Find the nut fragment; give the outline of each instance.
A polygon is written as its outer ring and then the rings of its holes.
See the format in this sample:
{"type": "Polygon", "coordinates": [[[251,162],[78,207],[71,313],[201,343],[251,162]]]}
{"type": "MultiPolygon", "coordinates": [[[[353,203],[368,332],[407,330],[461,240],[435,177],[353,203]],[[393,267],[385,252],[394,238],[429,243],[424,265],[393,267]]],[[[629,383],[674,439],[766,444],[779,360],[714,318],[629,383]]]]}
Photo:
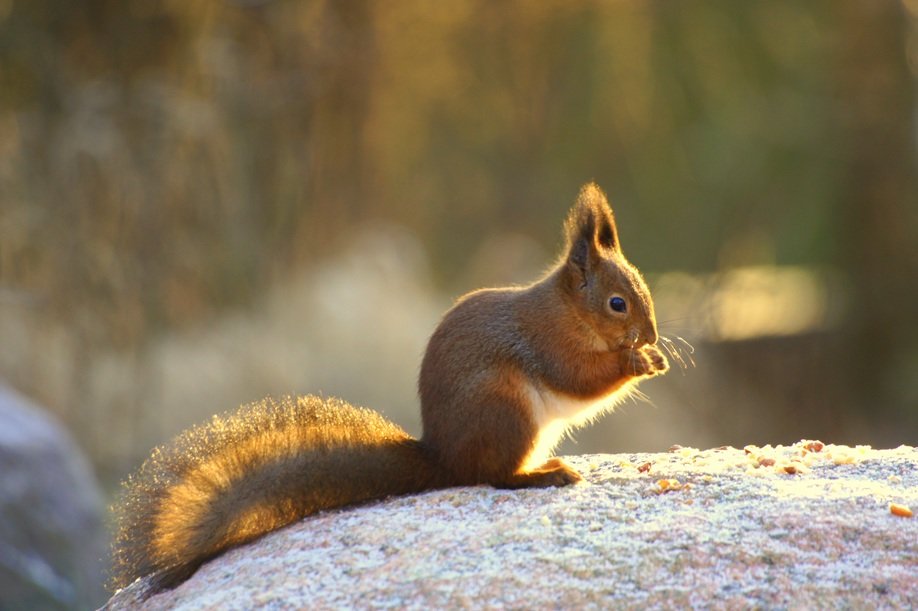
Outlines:
{"type": "Polygon", "coordinates": [[[775,459],[768,457],[760,457],[758,460],[758,466],[764,466],[769,467],[775,465],[775,459]]]}
{"type": "Polygon", "coordinates": [[[657,493],[663,493],[665,492],[679,490],[683,488],[683,484],[681,484],[678,480],[674,479],[661,479],[656,481],[656,486],[659,492],[657,493]]]}
{"type": "Polygon", "coordinates": [[[653,464],[650,462],[646,462],[637,467],[637,470],[642,473],[648,472],[653,464]]]}
{"type": "Polygon", "coordinates": [[[891,514],[901,517],[909,518],[913,517],[913,512],[908,506],[895,503],[889,503],[889,510],[891,514]]]}
{"type": "Polygon", "coordinates": [[[824,444],[821,441],[815,440],[809,441],[803,446],[807,451],[814,452],[820,452],[824,448],[824,444]]]}

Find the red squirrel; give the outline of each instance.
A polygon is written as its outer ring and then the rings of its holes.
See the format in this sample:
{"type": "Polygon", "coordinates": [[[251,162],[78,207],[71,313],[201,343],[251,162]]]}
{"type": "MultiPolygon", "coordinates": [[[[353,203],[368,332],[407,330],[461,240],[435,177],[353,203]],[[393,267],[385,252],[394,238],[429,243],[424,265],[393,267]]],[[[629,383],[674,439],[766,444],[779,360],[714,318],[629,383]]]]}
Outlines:
{"type": "Polygon", "coordinates": [[[418,379],[424,433],[418,441],[375,412],[332,399],[310,396],[261,401],[182,433],[171,445],[157,449],[125,483],[116,514],[112,587],[122,588],[141,576],[150,575],[148,594],[179,585],[211,557],[319,511],[450,486],[486,484],[502,488],[564,486],[581,480],[580,474],[560,459],[548,457],[568,428],[584,424],[620,401],[639,380],[664,373],[669,363],[656,345],[658,337],[651,295],[639,271],[624,258],[611,208],[601,190],[593,183],[584,185],[564,225],[566,245],[558,262],[543,278],[526,287],[476,290],[460,298],[442,319],[428,343],[418,379]]]}

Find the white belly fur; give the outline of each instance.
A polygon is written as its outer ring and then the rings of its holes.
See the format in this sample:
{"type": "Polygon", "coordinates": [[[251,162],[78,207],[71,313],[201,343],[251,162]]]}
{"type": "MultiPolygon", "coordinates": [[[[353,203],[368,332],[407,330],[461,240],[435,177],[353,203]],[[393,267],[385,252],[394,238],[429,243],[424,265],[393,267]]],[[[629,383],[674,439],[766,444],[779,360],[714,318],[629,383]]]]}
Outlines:
{"type": "Polygon", "coordinates": [[[534,449],[525,462],[524,468],[531,469],[544,464],[557,444],[571,428],[582,426],[603,413],[610,410],[629,395],[633,385],[629,383],[611,393],[594,399],[580,399],[557,393],[543,387],[530,384],[526,389],[534,422],[539,430],[534,449]]]}

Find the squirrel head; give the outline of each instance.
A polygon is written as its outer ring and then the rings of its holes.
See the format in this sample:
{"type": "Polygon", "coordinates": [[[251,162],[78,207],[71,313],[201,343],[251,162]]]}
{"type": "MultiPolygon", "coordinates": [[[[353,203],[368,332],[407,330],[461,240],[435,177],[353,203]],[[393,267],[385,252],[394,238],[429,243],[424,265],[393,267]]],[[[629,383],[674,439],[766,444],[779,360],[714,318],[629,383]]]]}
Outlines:
{"type": "Polygon", "coordinates": [[[641,274],[623,255],[613,214],[605,195],[595,183],[588,183],[582,189],[564,225],[566,242],[562,271],[564,289],[580,316],[611,349],[627,347],[637,348],[644,345],[656,343],[658,337],[653,305],[649,291],[641,274]]]}

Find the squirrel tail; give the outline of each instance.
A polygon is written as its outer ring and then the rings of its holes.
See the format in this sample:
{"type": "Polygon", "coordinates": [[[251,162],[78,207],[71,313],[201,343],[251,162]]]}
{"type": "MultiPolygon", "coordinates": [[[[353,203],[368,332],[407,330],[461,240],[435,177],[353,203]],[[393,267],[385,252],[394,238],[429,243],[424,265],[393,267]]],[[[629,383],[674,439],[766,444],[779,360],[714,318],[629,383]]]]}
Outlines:
{"type": "Polygon", "coordinates": [[[204,562],[230,549],[319,511],[404,494],[448,486],[451,479],[420,442],[377,413],[334,399],[309,396],[276,400],[266,399],[182,433],[170,446],[157,448],[137,472],[127,479],[115,511],[116,523],[111,584],[114,590],[126,586],[142,575],[152,575],[150,593],[175,587],[192,575],[204,562]]]}

